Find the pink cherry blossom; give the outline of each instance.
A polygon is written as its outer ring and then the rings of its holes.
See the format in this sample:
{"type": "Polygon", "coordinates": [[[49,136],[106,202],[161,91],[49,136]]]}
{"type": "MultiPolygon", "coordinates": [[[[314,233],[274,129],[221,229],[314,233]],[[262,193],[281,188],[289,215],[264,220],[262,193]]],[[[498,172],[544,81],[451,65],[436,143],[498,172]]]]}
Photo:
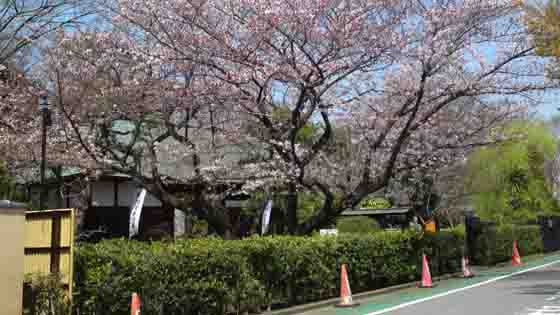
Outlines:
{"type": "Polygon", "coordinates": [[[435,172],[464,158],[472,148],[496,140],[488,137],[489,130],[525,115],[538,98],[538,93],[551,87],[540,78],[543,70],[518,16],[517,4],[511,1],[474,1],[412,2],[392,0],[360,0],[356,1],[276,0],[211,1],[197,0],[118,0],[110,3],[105,12],[113,23],[109,31],[80,30],[63,34],[49,52],[44,70],[55,87],[57,108],[62,118],[57,128],[65,131],[58,144],[70,148],[75,164],[103,167],[129,174],[165,203],[184,209],[203,207],[211,210],[203,216],[223,232],[235,226],[222,202],[227,194],[260,190],[286,190],[293,194],[312,192],[323,195],[324,204],[308,222],[297,222],[295,203],[288,210],[291,233],[305,233],[324,224],[346,208],[356,206],[364,197],[405,176],[435,172]],[[297,140],[303,129],[315,125],[314,133],[305,141],[297,140]],[[190,188],[190,193],[173,191],[172,187],[178,183],[190,188]]]}

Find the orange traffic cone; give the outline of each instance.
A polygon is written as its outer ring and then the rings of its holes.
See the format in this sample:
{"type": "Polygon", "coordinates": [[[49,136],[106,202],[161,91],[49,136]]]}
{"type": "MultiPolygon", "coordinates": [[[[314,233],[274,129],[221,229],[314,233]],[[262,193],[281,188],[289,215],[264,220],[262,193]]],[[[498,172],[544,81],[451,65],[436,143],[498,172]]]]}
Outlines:
{"type": "Polygon", "coordinates": [[[137,293],[133,293],[132,295],[131,304],[131,315],[140,315],[141,311],[141,303],[139,295],[137,293]]]}
{"type": "Polygon", "coordinates": [[[340,307],[353,307],[358,305],[360,304],[353,301],[351,291],[347,274],[346,265],[347,264],[343,264],[341,267],[341,277],[340,298],[340,302],[335,306],[340,307]]]}
{"type": "Polygon", "coordinates": [[[522,265],[522,263],[520,255],[517,248],[517,242],[518,241],[514,240],[513,245],[512,262],[512,266],[518,266],[522,265]]]}
{"type": "Polygon", "coordinates": [[[421,283],[418,287],[425,288],[430,288],[434,286],[432,282],[429,266],[427,258],[425,254],[423,254],[422,257],[422,278],[421,283]]]}
{"type": "Polygon", "coordinates": [[[469,278],[474,277],[474,275],[469,266],[469,262],[467,258],[463,257],[462,260],[462,270],[463,274],[462,277],[465,278],[469,278]]]}

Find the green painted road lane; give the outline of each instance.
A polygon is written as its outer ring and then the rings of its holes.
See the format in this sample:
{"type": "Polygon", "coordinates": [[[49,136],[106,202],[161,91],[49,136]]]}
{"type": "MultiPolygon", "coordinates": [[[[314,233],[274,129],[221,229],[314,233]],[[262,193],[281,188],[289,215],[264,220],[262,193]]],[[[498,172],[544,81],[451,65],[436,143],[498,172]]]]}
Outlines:
{"type": "MultiPolygon", "coordinates": [[[[536,257],[526,261],[525,265],[520,267],[507,266],[478,271],[476,277],[468,279],[456,278],[438,282],[435,288],[426,289],[418,288],[411,288],[385,294],[378,295],[367,299],[359,300],[360,306],[352,308],[340,308],[328,307],[303,313],[307,315],[350,315],[407,314],[412,310],[417,310],[412,313],[419,315],[430,314],[450,314],[441,310],[433,310],[421,304],[433,304],[433,301],[449,299],[454,295],[465,295],[462,293],[478,290],[485,287],[484,296],[480,297],[475,296],[471,297],[461,298],[457,303],[464,301],[466,307],[480,302],[487,299],[489,295],[496,294],[500,296],[501,292],[494,292],[492,284],[531,273],[554,266],[560,267],[560,254],[536,257]],[[426,308],[425,312],[417,311],[421,308],[426,308]]],[[[559,279],[556,283],[560,293],[560,269],[558,269],[559,279]]],[[[446,305],[444,300],[441,307],[453,307],[453,305],[446,305]]],[[[492,304],[492,298],[486,302],[492,304]]],[[[487,315],[498,315],[491,312],[487,315]]],[[[464,314],[460,312],[456,314],[464,314]]],[[[483,315],[487,313],[479,313],[483,315]]]]}

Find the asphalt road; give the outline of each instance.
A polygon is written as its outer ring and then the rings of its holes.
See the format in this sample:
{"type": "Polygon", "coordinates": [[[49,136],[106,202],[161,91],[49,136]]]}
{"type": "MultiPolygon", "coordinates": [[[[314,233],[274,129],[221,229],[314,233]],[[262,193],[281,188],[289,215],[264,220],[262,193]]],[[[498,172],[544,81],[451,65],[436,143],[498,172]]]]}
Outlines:
{"type": "Polygon", "coordinates": [[[330,307],[306,312],[301,315],[378,315],[382,314],[395,315],[511,315],[560,315],[560,256],[556,255],[531,262],[520,268],[513,268],[508,266],[479,272],[477,277],[470,279],[457,279],[440,282],[436,288],[430,289],[413,288],[373,297],[359,302],[362,304],[358,308],[346,309],[330,307]]]}
{"type": "Polygon", "coordinates": [[[422,315],[427,314],[468,315],[521,315],[560,314],[560,263],[543,269],[533,271],[497,281],[489,284],[455,293],[439,298],[396,310],[386,313],[393,315],[422,315]]]}

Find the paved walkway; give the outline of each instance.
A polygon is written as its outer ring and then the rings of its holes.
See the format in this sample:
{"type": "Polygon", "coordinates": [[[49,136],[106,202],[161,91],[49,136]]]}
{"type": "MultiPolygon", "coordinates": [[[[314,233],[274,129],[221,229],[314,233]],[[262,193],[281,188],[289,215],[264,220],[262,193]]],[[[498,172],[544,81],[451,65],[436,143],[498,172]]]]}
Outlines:
{"type": "Polygon", "coordinates": [[[303,313],[302,315],[370,315],[386,314],[397,315],[430,315],[434,314],[457,315],[547,315],[560,314],[560,253],[555,255],[536,257],[521,267],[515,267],[507,266],[478,272],[477,277],[469,279],[452,279],[440,282],[435,288],[428,289],[412,288],[377,296],[360,301],[361,306],[350,309],[327,307],[303,313]]]}

